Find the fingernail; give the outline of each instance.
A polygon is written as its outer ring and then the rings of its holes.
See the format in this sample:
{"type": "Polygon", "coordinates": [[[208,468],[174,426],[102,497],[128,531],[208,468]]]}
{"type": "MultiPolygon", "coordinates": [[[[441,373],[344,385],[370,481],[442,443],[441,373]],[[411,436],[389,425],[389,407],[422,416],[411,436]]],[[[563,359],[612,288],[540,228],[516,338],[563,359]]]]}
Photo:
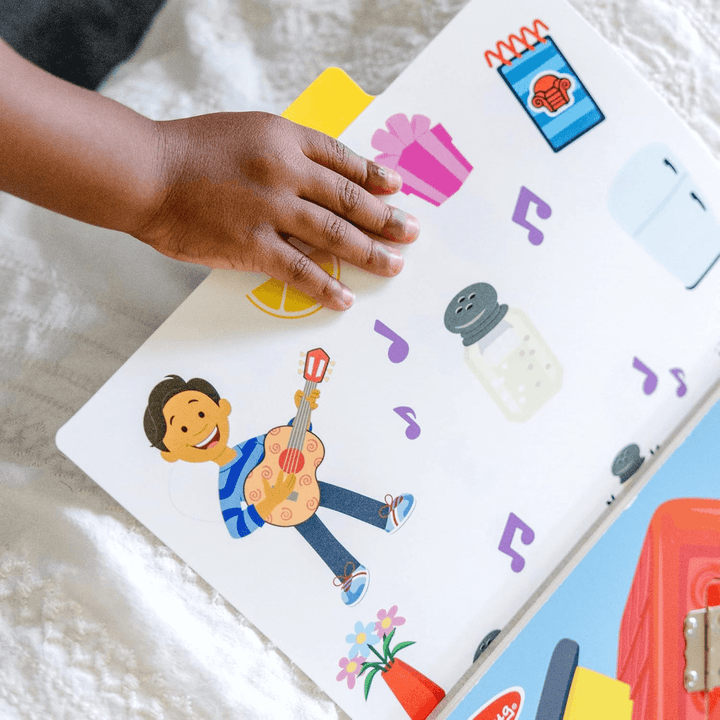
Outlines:
{"type": "Polygon", "coordinates": [[[389,246],[381,242],[375,242],[377,259],[379,260],[376,272],[383,274],[383,266],[388,270],[390,275],[397,275],[404,266],[404,259],[401,253],[389,246]]]}
{"type": "Polygon", "coordinates": [[[418,237],[420,230],[419,222],[415,217],[397,208],[392,208],[392,215],[390,220],[383,229],[382,235],[388,239],[403,242],[412,242],[418,237]]]}
{"type": "Polygon", "coordinates": [[[401,254],[394,250],[390,250],[388,254],[388,266],[394,276],[400,272],[404,265],[404,259],[401,254]]]}
{"type": "Polygon", "coordinates": [[[377,182],[381,189],[385,189],[389,188],[394,191],[399,190],[403,183],[401,175],[396,171],[390,168],[374,163],[373,166],[374,172],[377,178],[377,182]]]}
{"type": "Polygon", "coordinates": [[[340,296],[340,300],[346,309],[352,306],[354,301],[355,297],[354,293],[347,287],[343,287],[340,296]]]}

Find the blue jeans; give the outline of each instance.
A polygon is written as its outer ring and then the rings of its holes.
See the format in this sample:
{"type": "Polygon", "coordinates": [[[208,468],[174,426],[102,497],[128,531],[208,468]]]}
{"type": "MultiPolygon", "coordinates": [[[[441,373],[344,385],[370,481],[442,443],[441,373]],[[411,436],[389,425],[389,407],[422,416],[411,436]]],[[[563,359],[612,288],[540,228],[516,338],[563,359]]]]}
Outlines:
{"type": "MultiPolygon", "coordinates": [[[[332,571],[336,577],[342,578],[361,565],[357,560],[331,533],[316,513],[306,521],[295,526],[298,531],[313,548],[332,571]]],[[[387,520],[387,513],[384,517],[379,513],[385,505],[381,502],[347,489],[323,482],[318,480],[320,488],[320,500],[319,507],[325,507],[350,516],[384,530],[387,520]]]]}

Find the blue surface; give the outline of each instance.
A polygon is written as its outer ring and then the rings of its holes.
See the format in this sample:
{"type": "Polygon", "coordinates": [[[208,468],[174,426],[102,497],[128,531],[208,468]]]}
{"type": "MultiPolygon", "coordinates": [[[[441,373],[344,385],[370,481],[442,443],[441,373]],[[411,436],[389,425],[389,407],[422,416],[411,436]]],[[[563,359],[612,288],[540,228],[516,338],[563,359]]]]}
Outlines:
{"type": "Polygon", "coordinates": [[[511,686],[522,686],[525,692],[525,701],[521,714],[523,720],[534,718],[549,662],[556,644],[563,638],[570,638],[580,644],[579,666],[616,678],[617,647],[620,622],[648,525],[656,508],[667,500],[684,497],[720,498],[720,402],[710,411],[683,444],[667,461],[539,612],[451,715],[452,720],[467,720],[492,697],[511,686]]]}

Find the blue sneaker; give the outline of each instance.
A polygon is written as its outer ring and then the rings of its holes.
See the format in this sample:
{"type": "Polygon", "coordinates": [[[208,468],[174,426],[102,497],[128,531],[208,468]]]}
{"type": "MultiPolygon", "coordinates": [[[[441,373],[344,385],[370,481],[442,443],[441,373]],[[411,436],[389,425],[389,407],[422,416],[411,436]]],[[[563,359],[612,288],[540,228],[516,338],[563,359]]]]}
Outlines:
{"type": "Polygon", "coordinates": [[[387,504],[381,510],[387,510],[387,520],[385,529],[387,533],[391,534],[397,531],[407,520],[415,508],[416,504],[413,494],[404,494],[394,498],[388,495],[385,499],[387,504]]]}
{"type": "Polygon", "coordinates": [[[342,580],[341,589],[341,597],[344,604],[349,607],[357,605],[363,598],[368,590],[369,582],[369,572],[363,565],[359,565],[352,573],[344,578],[338,578],[342,580]]]}

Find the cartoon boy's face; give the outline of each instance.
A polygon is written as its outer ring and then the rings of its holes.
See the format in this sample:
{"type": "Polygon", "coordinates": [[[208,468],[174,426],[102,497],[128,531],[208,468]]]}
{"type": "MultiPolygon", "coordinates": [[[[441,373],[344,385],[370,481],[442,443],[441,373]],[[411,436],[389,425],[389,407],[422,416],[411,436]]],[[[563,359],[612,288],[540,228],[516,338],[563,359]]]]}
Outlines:
{"type": "Polygon", "coordinates": [[[229,426],[228,417],[231,411],[230,403],[224,399],[220,399],[218,404],[202,392],[189,390],[177,394],[170,398],[163,408],[163,415],[168,426],[163,441],[169,451],[161,451],[162,458],[171,463],[181,459],[187,462],[203,462],[216,460],[226,450],[229,437],[229,426]]]}

